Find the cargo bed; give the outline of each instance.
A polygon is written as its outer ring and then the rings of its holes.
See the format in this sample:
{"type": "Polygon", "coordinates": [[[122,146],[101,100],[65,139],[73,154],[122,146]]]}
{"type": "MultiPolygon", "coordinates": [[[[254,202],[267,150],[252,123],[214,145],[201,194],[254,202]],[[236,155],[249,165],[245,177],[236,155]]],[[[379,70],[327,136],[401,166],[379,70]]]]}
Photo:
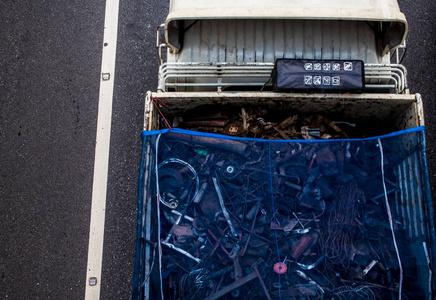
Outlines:
{"type": "Polygon", "coordinates": [[[301,113],[308,114],[327,113],[332,117],[349,120],[369,122],[379,128],[377,135],[424,125],[424,120],[421,95],[417,94],[319,94],[255,92],[249,92],[219,93],[211,92],[191,93],[187,92],[173,93],[148,92],[145,102],[144,130],[156,130],[168,127],[161,119],[159,109],[168,120],[201,106],[215,105],[240,107],[247,106],[264,106],[268,109],[286,111],[289,115],[301,113]],[[152,99],[159,99],[163,101],[156,100],[154,105],[152,99]]]}
{"type": "MultiPolygon", "coordinates": [[[[281,297],[317,299],[326,293],[337,298],[376,299],[387,297],[408,299],[412,294],[418,299],[432,299],[435,281],[433,262],[436,254],[433,216],[425,153],[424,122],[420,95],[353,94],[245,93],[149,93],[146,98],[142,158],[139,183],[137,249],[132,299],[232,299],[242,293],[248,297],[263,297],[273,299],[281,297]],[[376,249],[372,259],[345,259],[354,266],[337,267],[345,262],[334,256],[326,242],[329,238],[325,227],[333,213],[343,216],[331,200],[324,200],[328,208],[320,214],[320,206],[304,203],[304,182],[309,187],[311,176],[285,180],[279,185],[273,185],[279,175],[271,170],[271,161],[278,161],[277,172],[290,172],[279,168],[281,163],[290,164],[279,154],[288,151],[305,153],[302,165],[311,174],[323,169],[323,161],[310,151],[311,147],[318,149],[318,157],[329,157],[329,151],[346,151],[347,147],[358,157],[359,149],[373,152],[374,161],[362,169],[374,171],[378,181],[359,184],[359,170],[344,172],[355,178],[344,184],[342,176],[323,173],[322,177],[328,178],[334,191],[349,196],[350,189],[364,194],[366,200],[352,200],[353,205],[371,215],[374,209],[382,209],[382,218],[378,221],[368,221],[361,215],[356,217],[367,225],[360,225],[370,230],[368,243],[386,250],[376,249]],[[339,119],[370,127],[361,138],[333,140],[277,140],[273,141],[218,135],[175,128],[169,129],[174,119],[205,105],[215,107],[216,103],[223,107],[247,107],[254,104],[285,115],[326,113],[332,119],[339,119]],[[217,175],[194,173],[199,180],[198,188],[208,181],[207,195],[197,200],[212,231],[207,235],[209,242],[217,241],[217,228],[222,228],[222,241],[234,246],[220,250],[205,247],[202,251],[216,251],[221,259],[237,248],[228,240],[232,234],[238,234],[241,246],[249,252],[238,257],[243,270],[238,276],[231,261],[221,261],[225,276],[214,290],[197,282],[189,287],[187,281],[201,278],[210,284],[218,284],[219,279],[209,279],[220,270],[208,261],[208,254],[191,250],[182,237],[200,239],[193,223],[199,221],[193,215],[192,206],[173,201],[167,195],[169,181],[156,180],[160,173],[170,177],[176,165],[188,172],[200,172],[196,159],[204,160],[211,152],[227,158],[215,165],[217,175]],[[267,215],[271,214],[271,203],[278,206],[279,211],[268,227],[271,232],[268,258],[249,260],[262,254],[248,245],[246,228],[251,222],[238,218],[236,209],[230,202],[232,190],[247,183],[238,178],[257,168],[265,168],[264,173],[272,176],[263,178],[264,185],[271,180],[272,194],[265,190],[265,198],[261,201],[267,215]],[[330,265],[335,266],[343,283],[335,288],[327,286],[325,280],[318,278],[320,269],[330,265]],[[213,201],[220,190],[230,218],[207,216],[213,201]],[[309,212],[317,213],[320,221],[308,221],[311,229],[305,231],[294,222],[309,212]],[[283,241],[287,239],[283,221],[295,227],[290,236],[293,247],[284,251],[283,241]],[[279,265],[274,264],[275,239],[277,244],[278,261],[284,262],[287,271],[280,275],[279,265]],[[380,159],[377,153],[382,144],[386,156],[381,158],[387,176],[380,174],[380,159]],[[297,215],[284,218],[282,203],[287,203],[297,215]],[[399,272],[393,241],[398,242],[400,261],[403,271],[399,272]],[[270,155],[251,162],[261,148],[270,155]],[[355,275],[353,267],[365,274],[358,283],[355,275]],[[181,266],[169,268],[172,256],[181,266]],[[386,227],[381,230],[370,222],[382,222],[386,227]],[[304,238],[310,240],[315,246],[302,246],[304,238]],[[392,239],[389,229],[389,218],[396,238],[392,239]],[[379,242],[369,242],[374,234],[379,235],[379,242]],[[281,196],[284,188],[289,194],[289,201],[281,196]],[[177,219],[188,206],[185,217],[177,219]],[[228,165],[227,159],[238,161],[228,165]],[[232,172],[239,168],[236,178],[232,172]],[[230,223],[237,229],[232,233],[230,223]],[[319,222],[319,230],[312,227],[319,222]],[[385,266],[393,270],[386,273],[385,266]],[[168,231],[177,236],[175,240],[168,231]]],[[[248,210],[256,207],[251,201],[260,201],[255,199],[244,202],[248,210]]],[[[266,227],[254,219],[253,228],[266,227]]],[[[350,237],[357,245],[361,233],[350,237]]]]}

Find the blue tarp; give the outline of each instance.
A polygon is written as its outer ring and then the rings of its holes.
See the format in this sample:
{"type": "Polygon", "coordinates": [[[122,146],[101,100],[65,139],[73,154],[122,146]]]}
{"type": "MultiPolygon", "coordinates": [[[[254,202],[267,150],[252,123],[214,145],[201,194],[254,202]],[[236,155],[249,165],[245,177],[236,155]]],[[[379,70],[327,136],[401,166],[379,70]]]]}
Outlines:
{"type": "Polygon", "coordinates": [[[389,298],[430,299],[433,288],[435,244],[432,206],[426,161],[424,126],[381,136],[363,139],[317,140],[266,140],[225,136],[178,129],[142,132],[143,148],[139,173],[137,239],[132,299],[253,299],[316,299],[324,297],[331,299],[384,299],[389,298]]]}

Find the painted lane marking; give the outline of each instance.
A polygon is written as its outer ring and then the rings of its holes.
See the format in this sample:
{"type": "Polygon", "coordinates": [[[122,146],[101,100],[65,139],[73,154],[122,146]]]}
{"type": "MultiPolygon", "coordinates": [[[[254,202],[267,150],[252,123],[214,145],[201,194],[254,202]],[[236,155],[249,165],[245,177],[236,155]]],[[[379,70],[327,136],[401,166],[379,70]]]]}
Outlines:
{"type": "Polygon", "coordinates": [[[92,300],[100,298],[101,277],[105,218],[109,155],[112,109],[114,82],[118,22],[119,0],[106,0],[104,30],[100,86],[98,110],[96,140],[92,197],[88,252],[86,283],[85,300],[92,300]]]}

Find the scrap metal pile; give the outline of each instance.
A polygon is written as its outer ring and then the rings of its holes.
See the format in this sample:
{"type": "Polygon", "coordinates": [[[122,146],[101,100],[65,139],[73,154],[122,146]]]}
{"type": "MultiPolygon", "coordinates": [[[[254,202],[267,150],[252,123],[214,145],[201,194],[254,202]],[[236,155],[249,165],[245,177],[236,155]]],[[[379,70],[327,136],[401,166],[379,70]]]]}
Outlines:
{"type": "MultiPolygon", "coordinates": [[[[286,115],[281,111],[276,111],[260,106],[252,107],[248,106],[239,108],[235,107],[218,108],[214,106],[206,106],[204,107],[199,107],[187,113],[183,116],[174,118],[173,127],[205,132],[224,134],[229,136],[248,137],[267,139],[321,139],[360,138],[368,136],[368,133],[373,129],[371,123],[365,124],[362,126],[343,120],[332,120],[327,116],[319,113],[315,114],[300,114],[286,115]]],[[[380,125],[377,129],[380,135],[380,125]]]]}
{"type": "MultiPolygon", "coordinates": [[[[159,140],[156,189],[160,202],[160,246],[162,250],[160,276],[165,299],[397,299],[400,292],[403,299],[421,299],[425,293],[415,284],[417,272],[403,225],[397,220],[394,211],[391,224],[388,215],[382,178],[380,148],[377,140],[305,143],[282,141],[266,142],[238,141],[169,132],[159,140]]],[[[384,180],[388,197],[393,201],[397,187],[392,168],[400,158],[398,152],[385,150],[384,180]]],[[[158,255],[155,244],[155,261],[158,255]]]]}

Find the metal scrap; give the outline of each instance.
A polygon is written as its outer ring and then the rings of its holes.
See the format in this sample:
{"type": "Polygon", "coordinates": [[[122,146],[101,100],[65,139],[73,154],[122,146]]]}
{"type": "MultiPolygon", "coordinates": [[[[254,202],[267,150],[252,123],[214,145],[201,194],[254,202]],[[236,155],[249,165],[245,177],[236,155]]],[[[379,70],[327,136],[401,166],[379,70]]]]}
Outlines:
{"type": "MultiPolygon", "coordinates": [[[[375,299],[385,299],[398,292],[399,266],[383,204],[375,201],[385,195],[376,170],[373,145],[364,142],[322,143],[309,144],[273,143],[265,145],[183,135],[180,139],[171,132],[165,142],[166,148],[158,156],[163,163],[158,165],[161,201],[162,258],[162,282],[165,299],[277,299],[281,297],[292,299],[343,299],[349,296],[360,300],[363,296],[375,299]],[[177,207],[167,206],[169,199],[173,199],[177,207]]],[[[250,133],[250,126],[257,124],[263,131],[302,137],[292,133],[289,128],[304,121],[309,136],[313,137],[316,130],[323,134],[330,126],[340,137],[342,132],[334,128],[328,118],[318,115],[301,120],[299,116],[289,117],[280,122],[268,122],[267,116],[261,111],[261,121],[252,109],[244,109],[238,116],[244,130],[250,133]]],[[[386,196],[394,196],[397,191],[395,178],[390,171],[386,179],[391,187],[386,196]]],[[[396,222],[396,232],[403,243],[407,240],[400,223],[396,222]]],[[[415,274],[412,268],[404,266],[409,277],[415,274]]],[[[410,286],[405,286],[404,293],[415,289],[410,286]]]]}
{"type": "Polygon", "coordinates": [[[218,108],[214,109],[210,108],[207,110],[214,112],[204,114],[203,108],[198,108],[198,112],[195,110],[187,112],[184,116],[175,118],[173,125],[181,128],[206,132],[219,133],[232,136],[245,137],[251,137],[271,139],[318,139],[347,138],[351,135],[345,131],[350,130],[353,134],[357,131],[362,130],[367,130],[367,126],[349,122],[343,120],[339,121],[335,121],[323,114],[295,114],[286,116],[280,111],[259,107],[248,107],[226,109],[218,108]]]}

